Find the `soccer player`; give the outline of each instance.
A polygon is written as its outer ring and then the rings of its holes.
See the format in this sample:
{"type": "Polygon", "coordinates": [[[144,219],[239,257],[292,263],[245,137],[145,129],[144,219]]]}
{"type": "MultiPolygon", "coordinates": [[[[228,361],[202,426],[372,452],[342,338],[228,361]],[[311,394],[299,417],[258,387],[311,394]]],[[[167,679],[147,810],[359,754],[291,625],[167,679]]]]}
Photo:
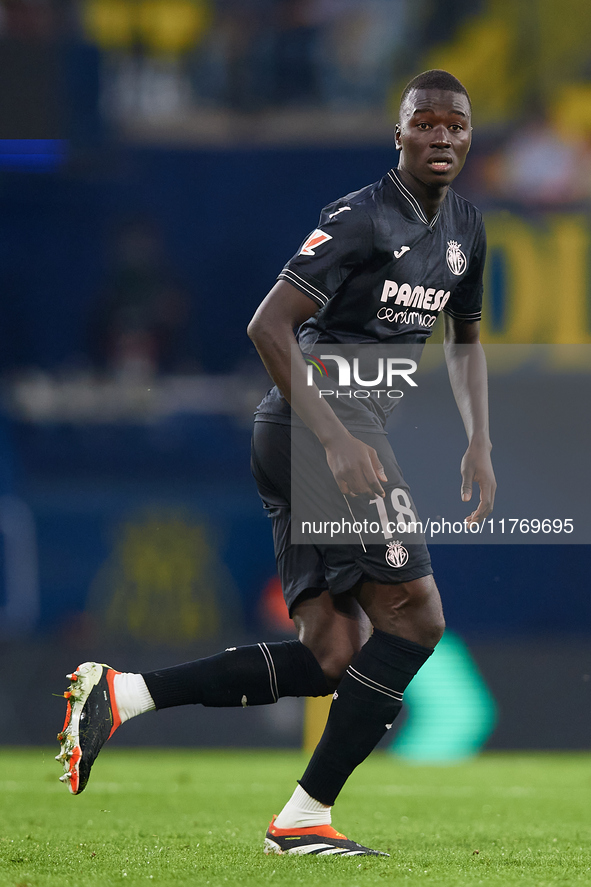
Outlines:
{"type": "Polygon", "coordinates": [[[403,91],[395,136],[400,162],[379,181],[331,204],[322,211],[319,225],[285,267],[249,325],[249,334],[275,384],[258,408],[253,439],[253,471],[263,503],[272,519],[278,568],[286,601],[300,639],[229,649],[218,655],[145,674],[122,674],[98,663],[84,663],[71,675],[66,720],[60,738],[65,780],[75,795],[83,791],[100,748],[122,722],[151,709],[198,703],[208,706],[242,706],[272,703],[282,696],[334,696],[325,731],[291,798],[270,825],[265,840],[265,852],[355,855],[380,855],[337,832],[331,825],[331,808],[351,772],[369,755],[399,713],[405,688],[432,653],[444,630],[442,608],[424,541],[391,555],[385,541],[381,544],[295,545],[291,543],[291,431],[297,427],[321,453],[317,466],[357,510],[379,500],[414,516],[414,505],[384,431],[385,409],[374,400],[351,399],[351,413],[333,408],[309,385],[304,355],[291,356],[297,341],[304,354],[324,343],[421,346],[440,311],[444,312],[446,357],[452,387],[469,442],[461,464],[463,501],[470,501],[474,481],[480,486],[480,503],[465,520],[479,523],[492,511],[495,483],[490,457],[485,357],[479,339],[485,240],[481,213],[449,188],[463,166],[471,143],[471,105],[465,87],[448,72],[432,69],[414,78],[403,91]]]}

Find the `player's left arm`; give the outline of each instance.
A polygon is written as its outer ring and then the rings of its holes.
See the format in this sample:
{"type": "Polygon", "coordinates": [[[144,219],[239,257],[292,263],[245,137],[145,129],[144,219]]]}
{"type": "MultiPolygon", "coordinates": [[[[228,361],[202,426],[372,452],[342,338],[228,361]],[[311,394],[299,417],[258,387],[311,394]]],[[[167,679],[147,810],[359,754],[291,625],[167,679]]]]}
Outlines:
{"type": "Polygon", "coordinates": [[[477,483],[480,490],[480,500],[478,506],[465,520],[470,523],[483,521],[492,511],[495,497],[496,483],[490,455],[492,446],[489,434],[487,367],[485,354],[479,339],[480,321],[466,322],[444,314],[445,326],[444,349],[452,389],[467,435],[469,443],[461,464],[462,485],[461,490],[462,501],[471,501],[473,482],[477,483]]]}

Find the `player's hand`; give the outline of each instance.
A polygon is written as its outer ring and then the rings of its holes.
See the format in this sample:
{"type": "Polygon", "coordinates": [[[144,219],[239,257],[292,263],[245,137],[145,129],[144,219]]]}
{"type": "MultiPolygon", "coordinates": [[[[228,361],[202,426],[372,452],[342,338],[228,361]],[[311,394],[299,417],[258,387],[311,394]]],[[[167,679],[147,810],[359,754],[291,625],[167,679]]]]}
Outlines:
{"type": "Polygon", "coordinates": [[[383,498],[385,494],[382,483],[388,482],[384,470],[375,450],[347,432],[338,441],[325,445],[327,461],[341,492],[346,495],[374,497],[377,495],[383,498]]]}
{"type": "Polygon", "coordinates": [[[474,481],[478,484],[480,491],[480,500],[478,506],[465,520],[468,524],[475,523],[481,523],[493,510],[496,487],[496,483],[490,455],[490,446],[482,444],[471,444],[466,451],[462,460],[461,467],[462,482],[461,491],[462,501],[467,502],[471,500],[474,481]]]}

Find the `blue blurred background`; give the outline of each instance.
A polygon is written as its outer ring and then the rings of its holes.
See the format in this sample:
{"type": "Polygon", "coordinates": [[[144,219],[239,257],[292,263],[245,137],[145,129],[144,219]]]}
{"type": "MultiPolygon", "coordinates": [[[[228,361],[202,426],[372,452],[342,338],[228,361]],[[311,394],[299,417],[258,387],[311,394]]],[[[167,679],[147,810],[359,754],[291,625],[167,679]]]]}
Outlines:
{"type": "MultiPolygon", "coordinates": [[[[5,0],[0,5],[0,488],[0,741],[44,742],[59,724],[61,675],[86,658],[107,658],[122,670],[148,669],[244,640],[283,636],[290,631],[275,573],[271,536],[248,469],[251,415],[268,382],[244,328],[283,265],[316,222],[322,205],[381,176],[396,160],[392,135],[400,90],[410,77],[430,67],[444,67],[463,80],[473,99],[475,132],[472,154],[455,188],[484,211],[489,238],[483,341],[490,343],[564,345],[558,372],[587,385],[591,363],[567,346],[591,344],[589,257],[591,238],[591,12],[584,0],[491,0],[142,0],[5,0]],[[11,678],[25,666],[41,688],[34,713],[22,710],[11,678]]],[[[589,546],[434,546],[433,560],[450,628],[462,638],[499,709],[490,747],[585,748],[591,731],[589,546]]],[[[173,725],[180,742],[228,744],[226,712],[212,712],[197,723],[183,712],[128,727],[127,742],[167,742],[173,725]]],[[[301,705],[290,701],[274,709],[247,713],[249,727],[231,742],[289,745],[301,741],[301,705]]],[[[549,406],[548,433],[560,437],[549,406]]],[[[516,408],[528,411],[527,390],[516,408]]]]}

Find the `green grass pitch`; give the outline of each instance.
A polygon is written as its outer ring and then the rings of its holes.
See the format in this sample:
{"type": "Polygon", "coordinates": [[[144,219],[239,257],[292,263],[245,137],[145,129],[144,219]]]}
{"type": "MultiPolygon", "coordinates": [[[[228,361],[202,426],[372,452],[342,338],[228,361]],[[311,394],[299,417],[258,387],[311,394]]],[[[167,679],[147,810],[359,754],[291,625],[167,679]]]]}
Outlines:
{"type": "Polygon", "coordinates": [[[61,770],[53,759],[56,749],[0,750],[0,887],[99,887],[143,885],[237,887],[253,885],[291,885],[355,887],[378,884],[491,885],[538,887],[591,883],[591,754],[489,754],[464,764],[445,767],[409,766],[378,752],[356,771],[344,790],[332,817],[336,827],[355,840],[391,853],[390,859],[265,856],[260,848],[267,822],[290,794],[306,760],[300,753],[271,751],[129,750],[107,749],[101,754],[85,793],[75,798],[57,780],[61,770]]]}

